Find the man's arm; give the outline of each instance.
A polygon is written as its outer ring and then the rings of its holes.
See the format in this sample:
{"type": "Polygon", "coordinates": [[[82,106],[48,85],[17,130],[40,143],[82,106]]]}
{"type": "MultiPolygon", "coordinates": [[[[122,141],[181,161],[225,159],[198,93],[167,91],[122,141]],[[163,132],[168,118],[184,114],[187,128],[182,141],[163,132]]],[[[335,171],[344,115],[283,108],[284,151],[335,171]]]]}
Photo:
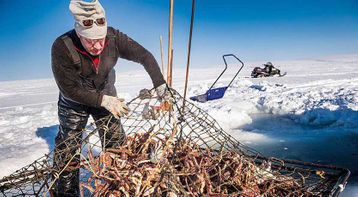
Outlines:
{"type": "Polygon", "coordinates": [[[73,60],[70,56],[67,48],[61,39],[57,39],[53,45],[51,53],[52,69],[56,82],[62,94],[66,97],[79,103],[90,106],[95,107],[100,107],[103,95],[97,92],[92,92],[84,89],[81,83],[80,74],[80,65],[73,64],[73,60]]]}
{"type": "Polygon", "coordinates": [[[120,57],[128,60],[136,62],[142,64],[147,72],[151,78],[152,81],[155,88],[165,83],[165,81],[161,72],[158,64],[153,55],[147,50],[142,46],[132,39],[125,34],[122,33],[117,30],[115,30],[116,39],[117,47],[119,54],[120,57]]]}

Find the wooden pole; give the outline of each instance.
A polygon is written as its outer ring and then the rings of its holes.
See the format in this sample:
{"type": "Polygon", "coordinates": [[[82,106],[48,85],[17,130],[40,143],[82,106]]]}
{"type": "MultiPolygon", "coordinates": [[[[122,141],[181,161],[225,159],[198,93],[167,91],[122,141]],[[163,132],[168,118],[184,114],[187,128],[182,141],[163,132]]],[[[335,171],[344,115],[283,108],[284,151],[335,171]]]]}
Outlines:
{"type": "Polygon", "coordinates": [[[164,63],[164,52],[162,40],[162,35],[160,35],[160,42],[161,56],[161,64],[163,78],[165,76],[164,63]]]}
{"type": "Polygon", "coordinates": [[[188,50],[187,63],[186,72],[186,76],[184,92],[183,106],[183,110],[184,110],[186,97],[188,84],[189,74],[190,59],[191,51],[192,36],[193,30],[194,17],[195,11],[195,0],[192,0],[192,11],[191,15],[190,30],[189,37],[188,50]]]}
{"type": "Polygon", "coordinates": [[[174,50],[172,49],[171,48],[171,53],[170,66],[171,70],[170,71],[170,86],[172,86],[172,81],[173,77],[172,79],[173,74],[172,76],[173,72],[173,56],[174,58],[173,54],[174,50]]]}
{"type": "Polygon", "coordinates": [[[168,43],[168,66],[167,73],[168,77],[167,78],[167,82],[170,87],[172,86],[172,69],[171,65],[172,59],[172,40],[173,22],[173,18],[174,4],[174,0],[170,0],[170,8],[169,25],[168,43]]]}

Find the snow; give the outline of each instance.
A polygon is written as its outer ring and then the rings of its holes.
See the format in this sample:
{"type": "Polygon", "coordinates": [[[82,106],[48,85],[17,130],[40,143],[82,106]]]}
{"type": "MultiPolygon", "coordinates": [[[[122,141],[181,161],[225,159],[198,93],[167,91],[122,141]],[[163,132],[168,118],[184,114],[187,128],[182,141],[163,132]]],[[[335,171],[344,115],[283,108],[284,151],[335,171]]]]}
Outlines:
{"type": "MultiPolygon", "coordinates": [[[[237,125],[241,123],[246,123],[250,119],[248,114],[259,113],[282,115],[288,115],[293,118],[296,123],[320,126],[328,125],[333,126],[351,127],[358,128],[357,100],[358,96],[358,79],[346,80],[324,80],[317,82],[303,85],[289,84],[280,84],[263,81],[256,83],[246,79],[237,82],[228,90],[224,99],[200,105],[211,114],[224,113],[232,118],[222,118],[227,120],[229,125],[237,125]]],[[[205,90],[201,89],[198,91],[192,88],[193,92],[204,92],[205,90]]]]}
{"type": "MultiPolygon", "coordinates": [[[[261,66],[264,62],[255,62],[247,63],[237,79],[227,91],[223,99],[197,104],[217,120],[223,129],[243,143],[267,155],[292,159],[297,159],[314,162],[342,166],[350,169],[352,173],[348,186],[342,196],[354,196],[358,194],[358,70],[358,54],[304,60],[272,61],[281,71],[289,73],[284,77],[280,77],[253,79],[248,77],[254,66],[261,66]]],[[[47,153],[53,149],[58,126],[57,111],[57,105],[58,89],[53,79],[42,79],[40,80],[16,81],[0,82],[0,170],[0,177],[8,175],[47,153]]],[[[141,88],[150,88],[151,80],[142,68],[141,70],[118,72],[116,85],[119,95],[128,101],[136,96],[141,88]]],[[[224,67],[191,68],[188,95],[191,96],[205,93],[224,67]]],[[[185,73],[185,69],[174,69],[175,76],[173,84],[179,92],[183,92],[185,73]]],[[[225,86],[236,72],[237,66],[233,60],[226,73],[215,87],[225,86]]]]}

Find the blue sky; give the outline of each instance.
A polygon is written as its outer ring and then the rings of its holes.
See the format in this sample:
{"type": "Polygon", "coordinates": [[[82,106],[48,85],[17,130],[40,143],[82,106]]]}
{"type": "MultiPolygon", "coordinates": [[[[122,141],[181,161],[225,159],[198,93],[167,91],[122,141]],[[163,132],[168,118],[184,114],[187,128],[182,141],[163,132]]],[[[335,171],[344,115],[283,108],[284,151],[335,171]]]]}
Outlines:
{"type": "MultiPolygon", "coordinates": [[[[196,11],[192,47],[192,67],[218,66],[222,64],[221,55],[227,53],[237,54],[244,61],[264,61],[287,60],[322,57],[333,55],[358,53],[358,0],[352,0],[227,0],[196,0],[196,11]]],[[[52,78],[50,62],[50,51],[52,43],[58,36],[73,28],[73,19],[68,9],[68,0],[47,0],[25,1],[0,0],[1,15],[0,27],[0,81],[9,80],[47,78],[52,78]]],[[[167,41],[169,0],[102,0],[101,2],[106,11],[109,24],[127,34],[152,52],[160,63],[159,35],[163,35],[165,44],[167,41]]],[[[191,7],[191,0],[175,0],[174,33],[173,43],[174,55],[174,67],[184,67],[186,63],[187,44],[191,7]]],[[[140,65],[119,61],[119,70],[134,69],[139,69],[140,65]]],[[[166,53],[166,43],[164,47],[166,53]]]]}

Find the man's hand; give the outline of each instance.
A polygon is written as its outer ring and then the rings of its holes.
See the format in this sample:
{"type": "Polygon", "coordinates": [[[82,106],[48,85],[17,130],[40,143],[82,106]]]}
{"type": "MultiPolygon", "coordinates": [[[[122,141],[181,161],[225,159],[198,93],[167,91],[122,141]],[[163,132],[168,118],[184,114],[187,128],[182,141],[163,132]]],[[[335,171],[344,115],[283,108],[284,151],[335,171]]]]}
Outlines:
{"type": "Polygon", "coordinates": [[[104,95],[102,99],[101,106],[103,107],[109,111],[113,114],[115,118],[119,119],[121,116],[126,115],[128,114],[130,110],[126,104],[124,100],[124,99],[106,95],[104,95]]]}
{"type": "Polygon", "coordinates": [[[172,101],[173,99],[171,93],[168,88],[166,83],[165,83],[161,85],[156,88],[155,89],[157,94],[160,101],[172,101]]]}

